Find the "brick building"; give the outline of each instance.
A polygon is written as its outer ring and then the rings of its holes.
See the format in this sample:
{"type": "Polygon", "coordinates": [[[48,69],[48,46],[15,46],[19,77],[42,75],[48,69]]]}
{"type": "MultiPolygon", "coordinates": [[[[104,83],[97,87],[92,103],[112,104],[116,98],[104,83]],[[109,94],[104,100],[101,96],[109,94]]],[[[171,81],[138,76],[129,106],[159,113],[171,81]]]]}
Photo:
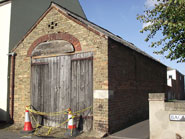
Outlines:
{"type": "MultiPolygon", "coordinates": [[[[166,84],[166,66],[157,61],[147,54],[136,47],[132,44],[83,18],[55,4],[52,4],[11,52],[16,53],[15,60],[13,64],[15,71],[11,73],[13,81],[14,98],[14,119],[15,125],[23,126],[24,122],[24,114],[25,106],[31,104],[40,110],[48,112],[52,112],[60,110],[70,107],[75,111],[93,105],[93,110],[87,116],[92,117],[93,114],[93,119],[85,121],[92,123],[93,129],[108,133],[111,133],[134,123],[148,118],[148,92],[165,92],[166,84]],[[40,108],[45,105],[51,109],[40,108]],[[50,96],[44,94],[46,91],[50,96]],[[59,108],[58,103],[62,104],[59,108]],[[41,98],[43,102],[40,102],[41,98]]],[[[47,124],[53,125],[55,124],[47,121],[47,124]]]]}
{"type": "Polygon", "coordinates": [[[167,69],[167,75],[168,91],[167,89],[168,95],[168,99],[176,99],[180,100],[185,99],[184,84],[184,75],[177,70],[169,67],[167,69]]]}

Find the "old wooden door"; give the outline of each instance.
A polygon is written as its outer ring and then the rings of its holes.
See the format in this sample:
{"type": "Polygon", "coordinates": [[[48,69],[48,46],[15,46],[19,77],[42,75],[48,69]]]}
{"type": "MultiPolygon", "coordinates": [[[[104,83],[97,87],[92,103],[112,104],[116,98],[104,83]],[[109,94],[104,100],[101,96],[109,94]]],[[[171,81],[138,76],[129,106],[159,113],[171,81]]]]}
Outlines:
{"type": "MultiPolygon", "coordinates": [[[[75,111],[82,110],[90,106],[92,106],[93,102],[93,93],[92,77],[93,79],[92,70],[93,68],[92,57],[91,55],[87,56],[79,55],[77,55],[73,57],[71,61],[71,70],[72,68],[71,75],[71,109],[75,111]]],[[[81,114],[82,123],[79,123],[80,126],[83,122],[83,126],[81,128],[84,130],[90,130],[92,127],[92,110],[90,109],[81,114]]]]}
{"type": "MultiPolygon", "coordinates": [[[[45,94],[49,94],[50,90],[49,89],[49,76],[48,78],[49,68],[48,63],[41,63],[37,64],[35,63],[33,64],[32,65],[32,90],[31,97],[32,105],[35,107],[33,108],[40,111],[44,111],[44,105],[43,105],[45,100],[43,99],[45,94]],[[43,82],[44,81],[46,82],[43,82]]],[[[43,122],[43,118],[39,116],[35,115],[38,121],[42,124],[43,122]]]]}
{"type": "MultiPolygon", "coordinates": [[[[74,111],[78,111],[87,107],[92,106],[93,100],[93,95],[92,82],[93,84],[92,71],[93,66],[92,57],[92,53],[82,53],[80,54],[59,56],[57,57],[53,57],[36,59],[32,59],[32,77],[31,81],[32,85],[32,89],[31,98],[32,104],[36,110],[47,112],[56,112],[61,111],[70,107],[74,111]]],[[[61,115],[63,116],[51,117],[38,117],[39,122],[44,125],[51,126],[56,126],[60,123],[66,120],[67,116],[61,115]]],[[[81,114],[83,125],[83,130],[89,130],[92,126],[92,109],[81,114]]]]}

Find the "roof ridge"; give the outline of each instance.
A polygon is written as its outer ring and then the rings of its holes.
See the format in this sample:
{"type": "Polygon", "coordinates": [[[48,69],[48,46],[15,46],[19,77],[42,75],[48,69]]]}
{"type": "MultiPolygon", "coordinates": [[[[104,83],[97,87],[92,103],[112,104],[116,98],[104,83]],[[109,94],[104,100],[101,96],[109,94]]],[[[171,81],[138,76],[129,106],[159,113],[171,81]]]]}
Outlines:
{"type": "Polygon", "coordinates": [[[75,19],[79,20],[84,23],[91,26],[100,32],[106,35],[114,40],[123,44],[131,49],[132,49],[145,56],[149,57],[149,58],[154,60],[159,63],[165,65],[159,61],[142,50],[136,46],[132,43],[125,40],[119,36],[114,34],[106,29],[86,19],[82,18],[79,16],[75,14],[74,14],[68,10],[62,7],[63,6],[58,6],[57,4],[53,3],[55,6],[59,7],[60,10],[66,10],[68,15],[74,17],[72,18],[77,18],[75,19]]]}
{"type": "Polygon", "coordinates": [[[63,9],[63,10],[67,11],[71,13],[84,19],[84,20],[88,20],[85,18],[84,18],[81,16],[73,12],[62,6],[53,1],[50,3],[49,9],[52,5],[57,6],[63,9]]]}
{"type": "Polygon", "coordinates": [[[118,36],[107,30],[102,27],[101,27],[94,23],[76,14],[61,6],[60,6],[57,4],[53,2],[52,1],[50,6],[44,13],[40,18],[32,27],[26,34],[21,41],[19,41],[15,48],[12,50],[14,51],[18,45],[22,42],[29,33],[34,29],[35,25],[39,23],[44,17],[52,8],[56,8],[56,10],[60,10],[62,12],[66,14],[74,19],[79,21],[86,25],[91,27],[101,34],[103,34],[108,37],[109,37],[117,42],[121,43],[122,44],[128,48],[129,48],[147,57],[163,65],[164,65],[164,64],[154,58],[142,50],[137,47],[132,43],[129,42],[118,36]]]}

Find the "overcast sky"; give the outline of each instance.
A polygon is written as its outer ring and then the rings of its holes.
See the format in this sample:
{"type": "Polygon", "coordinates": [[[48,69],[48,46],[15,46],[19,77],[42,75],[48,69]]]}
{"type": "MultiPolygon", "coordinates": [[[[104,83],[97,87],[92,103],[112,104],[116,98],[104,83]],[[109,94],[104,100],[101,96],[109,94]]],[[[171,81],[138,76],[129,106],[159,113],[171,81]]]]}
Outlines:
{"type": "MultiPolygon", "coordinates": [[[[156,50],[147,46],[150,44],[144,41],[146,34],[143,34],[139,32],[142,28],[144,25],[141,23],[136,19],[137,15],[138,14],[142,14],[146,7],[151,8],[157,3],[157,0],[104,0],[79,0],[87,17],[88,20],[104,28],[121,37],[125,40],[130,42],[136,45],[137,47],[146,52],[155,58],[159,60],[164,64],[170,67],[174,68],[178,70],[185,75],[185,63],[177,63],[176,61],[172,61],[168,60],[162,55],[157,55],[153,54],[153,50],[156,50]]],[[[158,35],[155,39],[162,37],[159,33],[158,35]]]]}

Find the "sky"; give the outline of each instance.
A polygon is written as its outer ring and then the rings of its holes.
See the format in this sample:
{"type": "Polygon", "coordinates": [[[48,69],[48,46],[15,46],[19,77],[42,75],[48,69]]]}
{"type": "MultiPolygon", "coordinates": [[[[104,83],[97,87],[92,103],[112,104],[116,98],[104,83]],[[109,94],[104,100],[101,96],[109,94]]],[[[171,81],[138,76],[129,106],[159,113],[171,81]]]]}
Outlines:
{"type": "MultiPolygon", "coordinates": [[[[151,8],[153,7],[157,0],[104,0],[79,0],[86,15],[88,20],[98,25],[123,38],[123,39],[132,43],[139,48],[155,58],[165,65],[170,67],[176,69],[185,75],[185,62],[183,63],[178,63],[175,61],[171,61],[168,59],[166,59],[164,55],[157,55],[152,52],[157,49],[155,49],[147,46],[151,43],[143,41],[146,37],[147,33],[143,33],[143,34],[139,32],[143,27],[144,25],[140,21],[135,18],[137,18],[137,14],[143,14],[143,11],[147,8],[145,7],[151,8]]],[[[159,34],[153,39],[155,39],[155,40],[161,37],[163,37],[159,34]]]]}

